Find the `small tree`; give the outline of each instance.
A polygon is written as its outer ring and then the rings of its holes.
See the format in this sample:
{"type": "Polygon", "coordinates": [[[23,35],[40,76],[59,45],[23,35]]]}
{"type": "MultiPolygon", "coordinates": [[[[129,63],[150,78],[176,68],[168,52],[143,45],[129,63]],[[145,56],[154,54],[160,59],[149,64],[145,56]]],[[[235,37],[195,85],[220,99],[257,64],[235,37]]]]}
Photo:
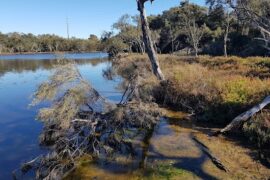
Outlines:
{"type": "Polygon", "coordinates": [[[181,16],[182,20],[182,25],[184,28],[190,44],[193,48],[195,52],[195,55],[197,58],[199,49],[200,42],[204,34],[206,29],[206,25],[204,24],[199,24],[200,18],[202,18],[204,9],[198,6],[193,4],[189,4],[189,1],[186,1],[182,3],[180,9],[182,12],[180,16],[181,16]]]}
{"type": "Polygon", "coordinates": [[[221,1],[211,0],[207,0],[206,3],[210,5],[210,10],[214,7],[222,9],[222,12],[224,12],[224,20],[223,18],[221,24],[224,30],[223,29],[224,35],[224,39],[223,37],[224,43],[224,56],[226,57],[228,56],[227,49],[227,45],[228,39],[230,28],[232,22],[233,16],[233,9],[228,4],[221,1]]]}
{"type": "Polygon", "coordinates": [[[127,14],[122,16],[121,16],[119,20],[115,23],[113,24],[113,28],[118,30],[119,32],[118,36],[123,40],[123,42],[129,46],[129,48],[128,48],[130,52],[134,51],[138,52],[143,53],[145,52],[144,48],[144,44],[141,36],[140,20],[136,17],[138,16],[131,16],[127,14]]]}
{"type": "MultiPolygon", "coordinates": [[[[141,24],[143,36],[144,43],[147,51],[147,53],[151,63],[153,72],[159,80],[163,80],[165,79],[160,67],[157,56],[154,46],[154,44],[151,37],[151,33],[149,27],[146,14],[145,8],[144,6],[145,2],[150,1],[148,0],[135,0],[137,1],[138,11],[140,12],[141,24]]],[[[151,2],[151,3],[155,0],[150,0],[151,2]]]]}
{"type": "Polygon", "coordinates": [[[205,26],[200,27],[194,22],[196,21],[191,21],[186,24],[186,28],[190,43],[193,47],[195,52],[195,56],[198,57],[199,45],[202,38],[204,34],[205,30],[205,26]]]}

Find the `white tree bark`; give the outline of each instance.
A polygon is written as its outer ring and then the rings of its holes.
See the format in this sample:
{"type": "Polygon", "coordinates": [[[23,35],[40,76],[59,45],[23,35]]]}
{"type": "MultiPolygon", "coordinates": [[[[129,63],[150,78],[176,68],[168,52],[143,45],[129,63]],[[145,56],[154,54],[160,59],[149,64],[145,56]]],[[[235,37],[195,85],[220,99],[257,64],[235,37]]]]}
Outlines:
{"type": "Polygon", "coordinates": [[[226,126],[226,127],[215,133],[213,134],[216,135],[221,134],[232,130],[239,127],[240,126],[245,122],[247,121],[254,115],[260,111],[269,104],[270,104],[270,96],[267,96],[262,102],[257,105],[253,107],[247,111],[241,114],[234,119],[233,119],[231,123],[226,126]]]}
{"type": "Polygon", "coordinates": [[[224,56],[227,57],[228,56],[227,49],[227,45],[229,32],[230,24],[230,14],[231,13],[227,12],[226,23],[225,27],[224,40],[224,56]]]}
{"type": "MultiPolygon", "coordinates": [[[[144,43],[147,51],[147,53],[151,63],[153,72],[158,79],[160,80],[164,80],[165,78],[160,68],[160,67],[157,56],[151,36],[151,34],[148,23],[146,13],[144,6],[145,2],[149,1],[147,0],[137,0],[138,11],[140,12],[141,23],[143,36],[144,43]]],[[[154,0],[150,0],[151,2],[154,0]]]]}

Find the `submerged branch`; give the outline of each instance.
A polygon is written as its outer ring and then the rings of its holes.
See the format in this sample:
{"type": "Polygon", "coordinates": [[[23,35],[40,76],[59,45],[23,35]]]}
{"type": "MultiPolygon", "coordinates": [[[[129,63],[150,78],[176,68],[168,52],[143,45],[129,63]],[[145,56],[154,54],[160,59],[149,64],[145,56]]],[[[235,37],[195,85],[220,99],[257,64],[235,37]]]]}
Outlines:
{"type": "Polygon", "coordinates": [[[192,139],[199,145],[201,149],[211,160],[216,167],[226,172],[228,172],[228,170],[219,159],[215,156],[213,154],[206,145],[199,140],[195,137],[193,135],[192,139]]]}

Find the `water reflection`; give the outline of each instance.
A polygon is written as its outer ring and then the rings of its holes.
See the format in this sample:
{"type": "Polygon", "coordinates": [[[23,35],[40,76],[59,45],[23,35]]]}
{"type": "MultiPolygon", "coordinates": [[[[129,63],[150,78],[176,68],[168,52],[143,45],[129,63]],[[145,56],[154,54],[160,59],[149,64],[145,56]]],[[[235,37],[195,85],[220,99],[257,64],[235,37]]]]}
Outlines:
{"type": "Polygon", "coordinates": [[[87,59],[91,58],[92,59],[97,58],[101,59],[102,58],[107,58],[109,54],[101,52],[85,53],[63,53],[59,52],[61,53],[45,53],[31,54],[7,55],[0,55],[0,60],[38,60],[42,60],[61,59],[87,59]]]}
{"type": "MultiPolygon", "coordinates": [[[[52,69],[53,67],[59,63],[58,61],[54,59],[48,60],[25,60],[21,59],[23,60],[0,60],[0,77],[4,75],[5,73],[9,72],[13,72],[20,73],[24,71],[32,71],[34,72],[41,69],[48,70],[52,69]]],[[[99,64],[107,61],[107,59],[105,58],[94,58],[96,59],[91,59],[91,61],[88,60],[90,59],[77,59],[75,60],[78,65],[90,64],[93,66],[95,66],[99,64]]],[[[67,62],[72,60],[65,60],[67,62]]]]}

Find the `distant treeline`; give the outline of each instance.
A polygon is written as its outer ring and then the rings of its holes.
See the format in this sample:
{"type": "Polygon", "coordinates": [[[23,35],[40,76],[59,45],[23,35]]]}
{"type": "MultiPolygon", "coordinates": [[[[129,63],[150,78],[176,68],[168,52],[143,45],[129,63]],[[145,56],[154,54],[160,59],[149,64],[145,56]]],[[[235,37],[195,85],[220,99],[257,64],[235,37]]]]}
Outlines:
{"type": "Polygon", "coordinates": [[[0,33],[0,53],[13,53],[36,52],[47,52],[68,51],[79,52],[86,51],[90,52],[91,51],[96,51],[100,50],[100,42],[97,36],[92,35],[87,39],[70,38],[70,39],[63,38],[56,35],[45,34],[36,36],[32,34],[26,34],[14,32],[15,33],[11,33],[5,34],[0,33]]]}
{"type": "MultiPolygon", "coordinates": [[[[152,32],[152,38],[155,43],[156,49],[159,53],[169,53],[176,52],[186,54],[198,54],[223,55],[254,56],[262,56],[269,55],[270,49],[270,34],[269,36],[270,28],[265,31],[258,25],[263,24],[267,29],[270,22],[270,1],[266,0],[252,1],[242,0],[235,1],[233,5],[228,3],[233,1],[219,0],[206,0],[207,7],[190,3],[187,1],[182,2],[177,6],[163,12],[162,14],[148,17],[149,25],[152,32]]],[[[106,49],[113,54],[124,51],[141,52],[145,51],[141,33],[140,22],[139,17],[126,14],[121,17],[113,26],[113,30],[109,32],[104,32],[101,41],[106,41],[106,49]]],[[[154,9],[155,3],[152,4],[154,9]]]]}
{"type": "MultiPolygon", "coordinates": [[[[172,53],[193,54],[226,55],[251,56],[266,56],[270,55],[270,0],[258,0],[254,1],[244,0],[206,0],[207,6],[200,6],[196,4],[189,3],[189,1],[182,1],[179,5],[168,10],[159,15],[152,15],[148,17],[149,24],[152,34],[152,38],[155,44],[156,51],[159,53],[172,53]]],[[[100,39],[96,35],[92,35],[87,39],[79,39],[75,38],[67,39],[54,35],[43,35],[35,36],[32,34],[24,34],[18,33],[0,34],[0,53],[37,52],[72,51],[108,51],[111,55],[115,55],[121,52],[132,52],[145,53],[145,47],[142,37],[140,17],[126,14],[121,17],[117,22],[112,25],[112,31],[104,31],[100,39]]]]}

